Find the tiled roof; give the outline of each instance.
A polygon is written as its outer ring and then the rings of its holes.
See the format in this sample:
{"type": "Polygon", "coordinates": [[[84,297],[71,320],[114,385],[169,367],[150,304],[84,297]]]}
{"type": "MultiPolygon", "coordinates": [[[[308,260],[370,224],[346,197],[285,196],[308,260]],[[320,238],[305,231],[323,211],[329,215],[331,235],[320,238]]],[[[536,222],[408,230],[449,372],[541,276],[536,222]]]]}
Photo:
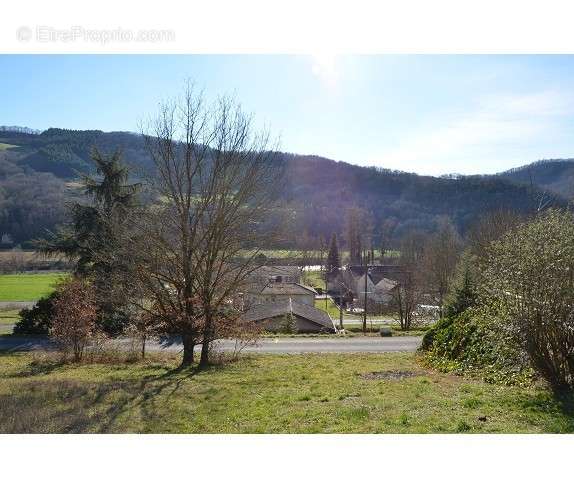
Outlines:
{"type": "Polygon", "coordinates": [[[272,282],[267,284],[261,291],[260,294],[273,295],[295,295],[293,294],[306,295],[311,294],[315,295],[316,291],[312,288],[301,284],[295,283],[272,282]]]}
{"type": "Polygon", "coordinates": [[[285,315],[291,313],[297,316],[304,318],[321,326],[332,329],[333,323],[329,315],[325,312],[316,308],[294,300],[280,303],[268,303],[255,306],[243,314],[243,319],[248,322],[257,321],[285,315]]]}
{"type": "Polygon", "coordinates": [[[393,290],[398,284],[398,282],[385,278],[383,278],[376,284],[375,289],[378,291],[385,292],[389,292],[393,290]]]}
{"type": "Polygon", "coordinates": [[[251,275],[256,276],[277,276],[275,275],[284,276],[299,276],[301,273],[299,267],[295,266],[287,266],[289,265],[281,266],[266,265],[255,268],[251,273],[251,275]]]}

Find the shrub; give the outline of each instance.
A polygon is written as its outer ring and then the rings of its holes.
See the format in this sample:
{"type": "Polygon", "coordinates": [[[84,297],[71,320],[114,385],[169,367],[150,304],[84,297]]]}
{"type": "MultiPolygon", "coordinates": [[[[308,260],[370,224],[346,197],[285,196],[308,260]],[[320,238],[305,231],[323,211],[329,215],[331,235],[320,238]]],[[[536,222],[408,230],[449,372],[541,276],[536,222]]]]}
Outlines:
{"type": "Polygon", "coordinates": [[[14,328],[14,333],[21,334],[48,334],[51,328],[51,324],[54,314],[54,303],[60,295],[57,290],[48,296],[40,299],[31,309],[22,309],[19,313],[20,318],[14,328]]]}
{"type": "Polygon", "coordinates": [[[52,324],[51,334],[57,341],[61,349],[65,354],[72,353],[75,361],[80,361],[86,347],[96,342],[103,336],[96,328],[97,308],[95,302],[95,295],[93,287],[85,281],[76,279],[65,283],[59,287],[60,294],[54,302],[54,313],[52,324]]]}
{"type": "Polygon", "coordinates": [[[555,391],[574,390],[574,217],[571,212],[563,210],[550,210],[538,215],[535,220],[520,225],[512,232],[493,244],[482,272],[484,283],[481,294],[485,303],[500,319],[508,334],[519,343],[537,372],[546,379],[555,391]]]}
{"type": "Polygon", "coordinates": [[[129,311],[127,307],[118,306],[114,309],[109,309],[111,307],[99,308],[97,318],[98,325],[104,332],[113,337],[125,333],[130,326],[137,318],[134,314],[129,311]]]}
{"type": "Polygon", "coordinates": [[[486,314],[481,310],[470,309],[457,316],[450,316],[440,320],[424,335],[421,348],[426,353],[425,357],[427,362],[438,369],[444,371],[477,376],[489,382],[508,384],[529,384],[533,376],[527,360],[518,345],[511,337],[504,335],[503,329],[499,327],[494,318],[486,314]]]}

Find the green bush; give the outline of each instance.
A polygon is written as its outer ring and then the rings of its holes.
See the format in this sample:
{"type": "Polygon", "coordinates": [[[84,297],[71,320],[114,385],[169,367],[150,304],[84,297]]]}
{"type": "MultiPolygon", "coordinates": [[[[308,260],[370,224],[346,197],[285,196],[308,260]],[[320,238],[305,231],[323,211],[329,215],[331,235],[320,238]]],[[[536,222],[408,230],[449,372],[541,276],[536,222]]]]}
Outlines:
{"type": "Polygon", "coordinates": [[[112,337],[119,336],[124,333],[124,332],[132,322],[134,318],[132,313],[125,307],[109,310],[99,309],[97,319],[98,325],[102,331],[112,337]]]}
{"type": "Polygon", "coordinates": [[[48,296],[40,299],[31,309],[22,309],[19,314],[20,318],[15,325],[13,332],[17,334],[48,334],[50,330],[52,318],[54,313],[54,309],[53,305],[55,300],[58,296],[59,292],[55,291],[48,296]]]}
{"type": "Polygon", "coordinates": [[[469,309],[459,315],[447,317],[438,321],[425,335],[422,342],[421,350],[425,352],[425,359],[428,364],[442,371],[475,376],[492,383],[513,384],[529,384],[533,378],[533,373],[526,359],[518,346],[493,319],[482,311],[474,309],[469,309]]]}
{"type": "MultiPolygon", "coordinates": [[[[59,291],[55,291],[46,297],[40,299],[32,309],[22,309],[19,314],[20,318],[15,325],[13,332],[16,334],[49,334],[54,311],[53,306],[53,302],[59,295],[59,291]]],[[[102,331],[111,336],[118,336],[122,334],[129,324],[132,318],[130,311],[123,309],[119,309],[110,311],[98,310],[98,325],[102,331]]]]}

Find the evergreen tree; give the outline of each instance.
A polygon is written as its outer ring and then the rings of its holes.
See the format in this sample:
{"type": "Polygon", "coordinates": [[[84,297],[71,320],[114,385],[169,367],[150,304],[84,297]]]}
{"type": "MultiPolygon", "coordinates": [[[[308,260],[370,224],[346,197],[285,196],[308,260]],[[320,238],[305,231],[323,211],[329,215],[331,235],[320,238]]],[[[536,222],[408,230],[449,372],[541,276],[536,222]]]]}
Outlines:
{"type": "Polygon", "coordinates": [[[446,317],[458,315],[476,304],[477,298],[477,275],[476,257],[466,250],[462,256],[457,266],[451,288],[445,302],[444,313],[446,317]]]}
{"type": "Polygon", "coordinates": [[[326,272],[330,273],[340,268],[341,267],[338,247],[337,238],[335,233],[333,233],[331,240],[328,254],[327,259],[326,268],[326,272]]]}
{"type": "Polygon", "coordinates": [[[295,319],[292,313],[288,313],[284,315],[281,325],[281,332],[285,333],[286,334],[294,334],[297,332],[296,323],[295,319]]]}
{"type": "Polygon", "coordinates": [[[75,275],[91,279],[97,293],[100,323],[110,332],[117,332],[127,320],[125,293],[117,292],[122,280],[123,267],[129,264],[116,261],[114,255],[122,235],[128,229],[130,212],[137,204],[137,195],[140,185],[128,183],[129,170],[121,161],[121,152],[117,151],[108,157],[93,149],[92,156],[96,171],[94,176],[85,174],[81,176],[84,193],[88,201],[84,203],[74,203],[71,207],[71,225],[59,229],[46,240],[38,242],[39,249],[46,255],[64,254],[68,258],[76,260],[75,275]]]}
{"type": "Polygon", "coordinates": [[[40,249],[45,255],[63,254],[68,258],[77,260],[75,274],[87,277],[99,268],[107,268],[106,263],[102,262],[103,250],[112,246],[118,233],[126,222],[129,209],[136,205],[139,185],[127,183],[129,174],[128,168],[121,163],[121,153],[117,150],[110,158],[103,155],[95,148],[92,155],[98,177],[84,174],[81,176],[84,193],[90,201],[86,203],[74,203],[71,207],[71,225],[61,228],[47,240],[38,243],[40,249]]]}

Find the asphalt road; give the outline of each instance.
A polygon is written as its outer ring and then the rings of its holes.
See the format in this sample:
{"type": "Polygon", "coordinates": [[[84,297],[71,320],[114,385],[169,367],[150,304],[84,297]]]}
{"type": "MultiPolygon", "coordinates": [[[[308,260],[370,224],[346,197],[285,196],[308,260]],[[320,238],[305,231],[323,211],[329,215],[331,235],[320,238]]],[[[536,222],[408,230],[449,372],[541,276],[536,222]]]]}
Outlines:
{"type": "MultiPolygon", "coordinates": [[[[309,353],[373,353],[408,351],[415,351],[421,343],[421,337],[407,336],[403,337],[354,337],[350,338],[340,337],[312,338],[270,338],[262,339],[257,346],[244,348],[243,352],[258,353],[286,354],[309,353]]],[[[0,350],[17,351],[24,351],[50,349],[54,346],[47,338],[33,338],[0,336],[0,350]]],[[[146,346],[146,350],[178,352],[182,349],[181,343],[176,340],[169,344],[161,344],[157,342],[151,342],[146,346]]],[[[234,346],[233,341],[218,341],[222,350],[232,350],[234,346]]],[[[128,347],[128,342],[124,340],[117,340],[113,342],[121,347],[128,347]]]]}

